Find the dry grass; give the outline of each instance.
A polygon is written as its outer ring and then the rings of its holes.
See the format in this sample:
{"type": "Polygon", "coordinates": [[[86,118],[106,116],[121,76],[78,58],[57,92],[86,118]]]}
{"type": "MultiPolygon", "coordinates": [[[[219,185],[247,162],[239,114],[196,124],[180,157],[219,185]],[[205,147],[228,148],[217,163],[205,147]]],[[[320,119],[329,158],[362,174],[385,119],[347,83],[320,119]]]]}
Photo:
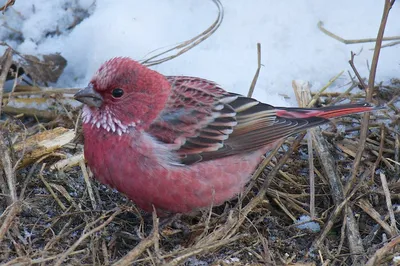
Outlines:
{"type": "MultiPolygon", "coordinates": [[[[83,148],[81,144],[68,144],[57,150],[43,155],[22,168],[15,167],[22,154],[16,152],[14,148],[29,142],[30,138],[54,128],[52,121],[41,121],[39,127],[36,118],[22,117],[23,124],[10,116],[1,122],[2,130],[1,152],[4,159],[7,154],[10,159],[8,163],[4,161],[0,178],[1,194],[0,260],[9,265],[52,264],[93,265],[130,265],[126,261],[134,261],[139,265],[181,264],[194,265],[196,260],[213,263],[239,259],[238,265],[248,262],[252,265],[269,263],[279,265],[291,262],[311,262],[349,265],[355,259],[365,262],[376,254],[385,253],[384,260],[389,262],[398,251],[392,241],[398,241],[398,233],[396,225],[400,187],[398,183],[399,169],[399,111],[394,104],[399,101],[393,100],[386,109],[373,114],[367,134],[365,146],[354,185],[349,187],[348,183],[353,171],[354,157],[357,153],[361,124],[359,114],[338,120],[324,129],[314,133],[314,148],[316,153],[314,161],[315,183],[315,221],[321,225],[322,232],[301,231],[293,224],[300,215],[310,215],[309,170],[308,149],[306,141],[302,140],[303,135],[288,141],[278,150],[266,159],[261,175],[251,182],[243,195],[211,211],[180,217],[189,228],[178,229],[168,226],[159,232],[153,229],[158,220],[136,209],[134,205],[122,195],[91,179],[85,178],[85,167],[79,160],[83,148]],[[351,252],[351,241],[358,241],[363,250],[358,255],[351,252]],[[329,168],[329,161],[334,163],[334,167],[329,168]],[[16,181],[10,184],[7,179],[16,181]]],[[[387,102],[387,98],[398,99],[399,83],[394,79],[391,85],[377,86],[373,94],[373,102],[387,102]]],[[[347,84],[351,89],[345,97],[318,93],[317,103],[324,105],[345,100],[357,100],[363,93],[352,84],[347,84]]],[[[64,115],[64,127],[74,129],[76,125],[64,115]]],[[[74,122],[78,115],[77,111],[66,106],[74,122]]]]}

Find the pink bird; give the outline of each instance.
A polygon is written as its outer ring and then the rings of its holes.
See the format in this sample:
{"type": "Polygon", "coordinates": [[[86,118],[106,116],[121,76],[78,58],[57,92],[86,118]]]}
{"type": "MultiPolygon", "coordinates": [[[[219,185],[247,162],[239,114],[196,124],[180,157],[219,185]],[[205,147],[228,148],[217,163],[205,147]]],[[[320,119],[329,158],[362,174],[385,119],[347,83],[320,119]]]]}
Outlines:
{"type": "Polygon", "coordinates": [[[130,58],[114,58],[104,63],[94,76],[87,87],[76,94],[74,98],[85,104],[83,111],[84,154],[88,164],[94,175],[100,182],[107,184],[125,194],[143,210],[151,212],[154,205],[159,214],[178,213],[186,213],[199,208],[219,205],[237,195],[246,184],[265,153],[274,148],[279,140],[309,128],[326,123],[332,118],[354,113],[370,111],[376,109],[367,103],[350,104],[319,108],[295,108],[275,107],[238,94],[227,92],[215,83],[201,78],[178,76],[165,76],[144,66],[130,58]]]}

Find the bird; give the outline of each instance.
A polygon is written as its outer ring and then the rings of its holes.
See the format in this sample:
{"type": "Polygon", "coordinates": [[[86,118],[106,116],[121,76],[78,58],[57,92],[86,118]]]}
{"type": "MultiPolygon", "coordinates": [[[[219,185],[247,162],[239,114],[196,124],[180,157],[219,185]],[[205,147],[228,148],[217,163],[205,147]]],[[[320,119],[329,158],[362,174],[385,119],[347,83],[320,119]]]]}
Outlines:
{"type": "Polygon", "coordinates": [[[282,139],[310,128],[327,123],[333,118],[355,113],[372,111],[377,108],[366,102],[316,108],[276,107],[242,95],[226,91],[216,83],[202,78],[185,76],[167,76],[155,71],[128,57],[115,57],[103,63],[94,75],[87,86],[75,94],[74,98],[84,104],[82,112],[82,122],[84,141],[84,157],[95,178],[102,183],[111,186],[124,194],[143,210],[151,213],[154,207],[159,215],[184,213],[219,205],[233,198],[242,191],[266,153],[275,147],[282,139]]]}

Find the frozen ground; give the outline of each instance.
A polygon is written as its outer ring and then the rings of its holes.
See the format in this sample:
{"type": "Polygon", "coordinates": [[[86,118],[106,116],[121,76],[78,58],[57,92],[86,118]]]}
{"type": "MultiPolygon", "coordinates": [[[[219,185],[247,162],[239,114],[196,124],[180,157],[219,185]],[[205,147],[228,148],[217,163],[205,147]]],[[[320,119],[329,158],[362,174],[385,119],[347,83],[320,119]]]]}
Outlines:
{"type": "MultiPolygon", "coordinates": [[[[173,60],[152,68],[167,75],[186,75],[197,76],[216,81],[228,90],[246,94],[256,69],[256,43],[260,42],[262,46],[262,68],[254,96],[263,101],[276,105],[284,105],[295,104],[291,86],[292,79],[301,79],[310,81],[315,91],[342,70],[349,70],[348,62],[351,50],[360,54],[355,61],[362,76],[368,76],[368,63],[371,59],[373,43],[346,45],[323,34],[317,27],[318,21],[322,20],[327,28],[344,38],[353,39],[375,37],[379,26],[384,1],[370,0],[348,0],[325,1],[313,0],[283,1],[261,0],[244,1],[238,0],[221,0],[225,10],[225,18],[220,28],[208,39],[190,51],[173,60]],[[291,95],[290,101],[285,101],[281,94],[291,95]]],[[[41,0],[23,1],[17,0],[14,6],[0,17],[0,40],[6,41],[21,53],[30,54],[41,54],[59,52],[68,60],[68,65],[57,86],[83,87],[102,62],[114,56],[127,56],[137,59],[143,59],[152,51],[158,48],[171,46],[199,34],[213,22],[218,12],[211,0],[96,0],[59,0],[55,1],[41,0]],[[69,28],[76,16],[88,17],[71,30],[69,28]]],[[[382,49],[378,68],[377,81],[400,76],[400,45],[382,49]]],[[[400,36],[400,6],[397,2],[391,12],[385,36],[400,36]]],[[[335,83],[333,90],[344,90],[339,87],[348,81],[347,73],[335,83]]]]}

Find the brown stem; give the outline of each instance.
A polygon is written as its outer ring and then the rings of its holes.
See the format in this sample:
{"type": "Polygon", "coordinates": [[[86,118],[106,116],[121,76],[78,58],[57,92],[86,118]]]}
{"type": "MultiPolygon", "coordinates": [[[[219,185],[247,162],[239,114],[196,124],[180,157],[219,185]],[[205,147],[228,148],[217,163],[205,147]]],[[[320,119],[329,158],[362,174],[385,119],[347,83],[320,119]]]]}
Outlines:
{"type": "MultiPolygon", "coordinates": [[[[367,102],[371,102],[374,86],[377,66],[383,38],[384,33],[390,9],[394,3],[394,0],[385,0],[384,10],[382,16],[381,22],[377,36],[377,40],[375,45],[375,49],[371,65],[371,70],[368,83],[366,99],[367,102]]],[[[362,156],[365,146],[369,123],[370,113],[364,113],[362,121],[362,125],[360,135],[359,147],[356,154],[354,164],[352,175],[346,187],[345,192],[347,193],[353,185],[356,179],[362,156]]]]}

